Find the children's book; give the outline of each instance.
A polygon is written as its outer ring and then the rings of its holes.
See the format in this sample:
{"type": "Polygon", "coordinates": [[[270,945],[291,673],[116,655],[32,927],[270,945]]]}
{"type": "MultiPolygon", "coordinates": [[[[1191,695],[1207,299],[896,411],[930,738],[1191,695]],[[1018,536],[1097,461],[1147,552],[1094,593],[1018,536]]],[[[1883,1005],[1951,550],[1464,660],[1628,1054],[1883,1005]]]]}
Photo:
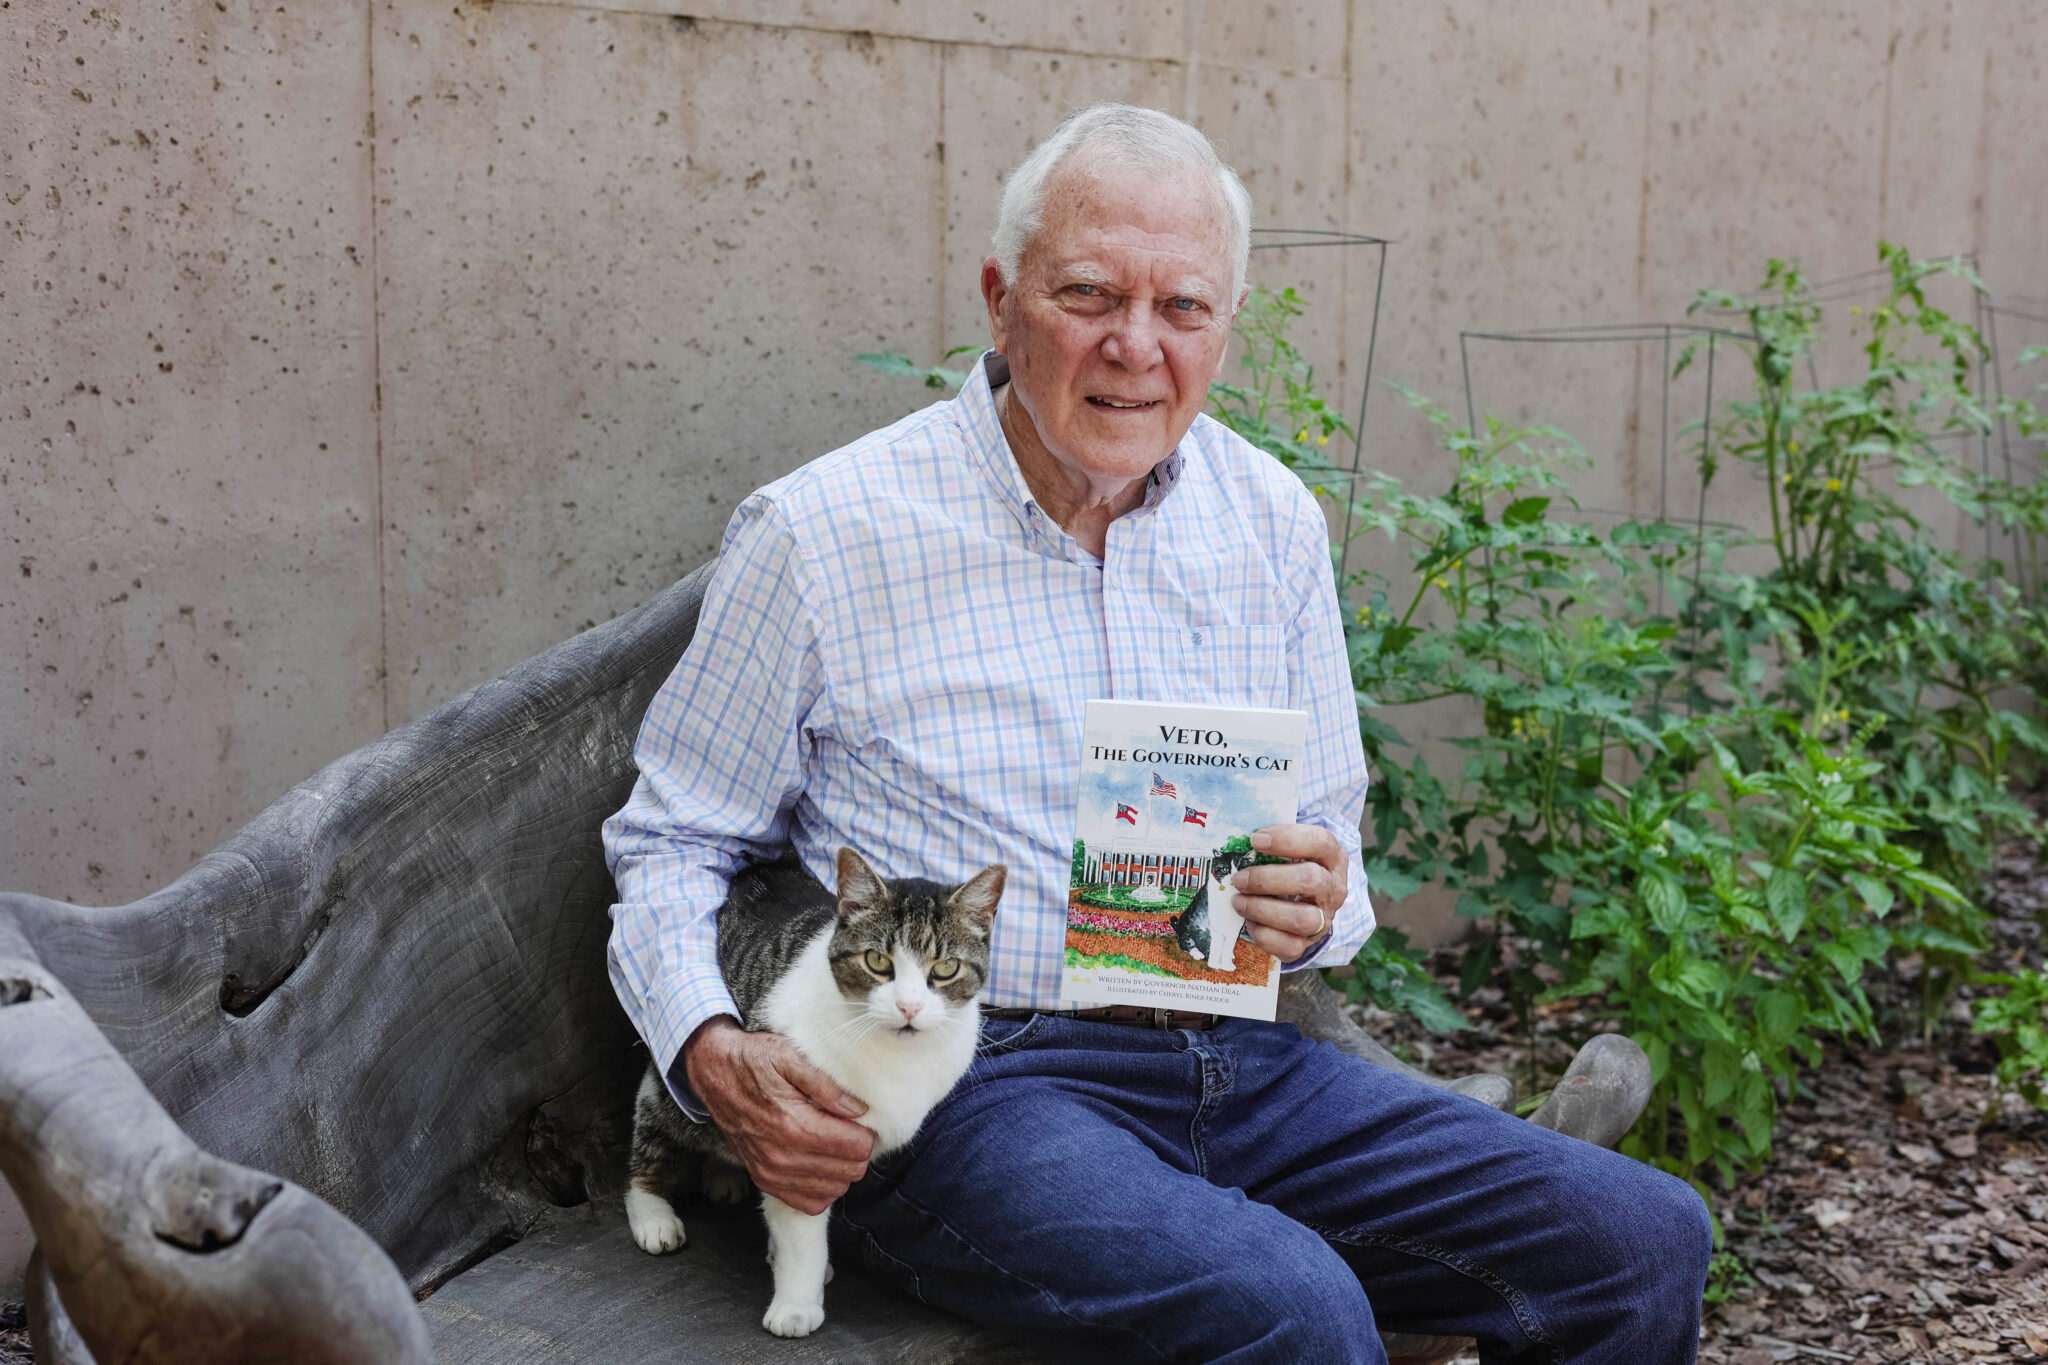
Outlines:
{"type": "Polygon", "coordinates": [[[1131,1004],[1273,1020],[1281,971],[1277,960],[1243,933],[1230,880],[1239,869],[1257,862],[1284,861],[1252,851],[1249,835],[1265,826],[1295,823],[1307,715],[1303,711],[1090,700],[1086,710],[1068,910],[1062,997],[1077,1004],[1131,1004]]]}

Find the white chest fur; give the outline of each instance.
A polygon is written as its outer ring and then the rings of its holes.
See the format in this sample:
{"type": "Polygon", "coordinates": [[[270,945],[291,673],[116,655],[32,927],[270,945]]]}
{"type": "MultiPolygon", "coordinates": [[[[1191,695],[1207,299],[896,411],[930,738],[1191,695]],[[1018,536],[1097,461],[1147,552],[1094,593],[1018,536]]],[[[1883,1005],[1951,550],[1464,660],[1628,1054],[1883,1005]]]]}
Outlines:
{"type": "Polygon", "coordinates": [[[950,1006],[935,997],[927,1008],[937,1010],[922,1028],[901,1028],[892,1003],[848,1000],[841,992],[826,955],[833,930],[829,927],[812,940],[764,1000],[759,1015],[764,1026],[790,1039],[809,1061],[869,1106],[860,1122],[876,1133],[875,1156],[907,1144],[933,1107],[953,1088],[972,1062],[979,1026],[979,1002],[950,1006]]]}

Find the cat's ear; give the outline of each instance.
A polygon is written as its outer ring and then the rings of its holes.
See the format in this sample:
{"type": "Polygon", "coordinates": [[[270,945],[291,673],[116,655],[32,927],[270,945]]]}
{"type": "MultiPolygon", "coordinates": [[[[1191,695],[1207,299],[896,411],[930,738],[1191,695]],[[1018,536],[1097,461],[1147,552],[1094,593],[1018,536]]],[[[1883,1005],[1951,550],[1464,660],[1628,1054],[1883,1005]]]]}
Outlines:
{"type": "Polygon", "coordinates": [[[952,893],[947,904],[962,913],[982,932],[989,932],[1007,877],[1007,867],[1001,863],[986,867],[952,893]]]}
{"type": "Polygon", "coordinates": [[[885,883],[864,858],[851,847],[842,847],[837,853],[838,913],[841,921],[848,921],[860,915],[884,908],[889,904],[889,893],[885,883]]]}

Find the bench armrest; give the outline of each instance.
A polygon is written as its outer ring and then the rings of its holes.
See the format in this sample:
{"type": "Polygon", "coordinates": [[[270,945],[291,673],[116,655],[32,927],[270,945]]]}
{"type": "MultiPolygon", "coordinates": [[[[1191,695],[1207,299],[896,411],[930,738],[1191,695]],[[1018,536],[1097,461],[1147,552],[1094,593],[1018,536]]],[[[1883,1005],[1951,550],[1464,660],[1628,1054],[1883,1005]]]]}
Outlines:
{"type": "Polygon", "coordinates": [[[62,1362],[77,1356],[63,1341],[65,1319],[97,1361],[147,1359],[169,1365],[289,1360],[322,1365],[371,1360],[404,1364],[433,1360],[425,1324],[397,1268],[377,1244],[323,1200],[289,1181],[219,1159],[193,1144],[55,976],[43,967],[13,917],[0,912],[0,1170],[19,1197],[38,1239],[40,1269],[61,1300],[36,1316],[36,1350],[62,1362]]]}

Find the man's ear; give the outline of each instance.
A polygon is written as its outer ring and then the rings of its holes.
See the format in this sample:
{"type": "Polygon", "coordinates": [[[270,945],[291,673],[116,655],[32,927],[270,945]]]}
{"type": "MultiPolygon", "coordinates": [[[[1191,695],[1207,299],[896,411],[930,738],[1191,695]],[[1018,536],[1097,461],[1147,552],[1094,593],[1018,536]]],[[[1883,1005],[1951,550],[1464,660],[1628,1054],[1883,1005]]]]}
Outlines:
{"type": "Polygon", "coordinates": [[[1006,865],[994,864],[986,867],[952,893],[948,905],[960,911],[983,933],[989,932],[1007,877],[1006,865]]]}
{"type": "Polygon", "coordinates": [[[887,886],[866,860],[851,847],[842,847],[838,852],[836,862],[838,889],[838,916],[843,923],[860,915],[885,908],[889,903],[890,898],[887,886]]]}
{"type": "Polygon", "coordinates": [[[993,349],[1007,354],[1007,328],[1002,312],[1003,304],[1011,292],[1011,286],[1004,282],[999,262],[992,256],[984,261],[981,277],[981,288],[988,311],[993,349]]]}

